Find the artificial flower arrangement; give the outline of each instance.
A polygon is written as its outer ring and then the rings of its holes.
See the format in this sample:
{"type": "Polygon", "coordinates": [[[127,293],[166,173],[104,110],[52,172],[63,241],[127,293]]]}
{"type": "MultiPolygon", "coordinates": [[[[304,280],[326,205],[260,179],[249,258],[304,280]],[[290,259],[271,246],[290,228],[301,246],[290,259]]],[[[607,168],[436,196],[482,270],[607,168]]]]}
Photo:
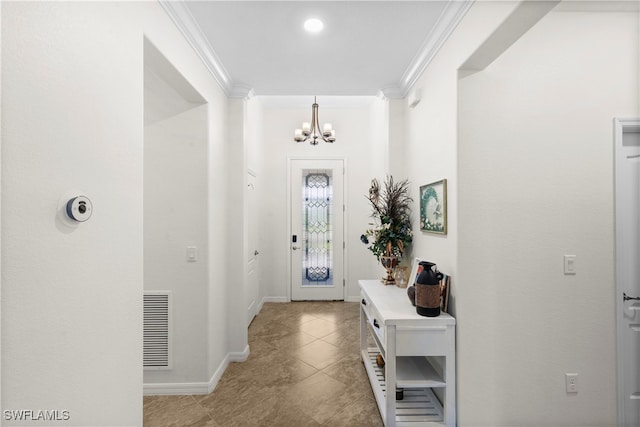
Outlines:
{"type": "Polygon", "coordinates": [[[409,195],[409,183],[406,179],[400,182],[395,182],[392,176],[388,175],[385,180],[381,190],[377,179],[373,179],[369,191],[368,199],[371,205],[373,222],[368,224],[372,227],[367,229],[360,239],[379,260],[382,256],[400,258],[407,247],[412,241],[411,216],[411,205],[413,200],[409,195]]]}

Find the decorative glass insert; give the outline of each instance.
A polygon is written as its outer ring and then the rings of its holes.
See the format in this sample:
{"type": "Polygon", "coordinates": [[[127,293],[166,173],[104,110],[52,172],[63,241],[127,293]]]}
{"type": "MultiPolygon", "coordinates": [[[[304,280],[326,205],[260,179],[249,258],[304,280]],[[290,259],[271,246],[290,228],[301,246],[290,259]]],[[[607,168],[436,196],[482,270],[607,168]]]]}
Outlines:
{"type": "Polygon", "coordinates": [[[303,251],[302,286],[333,286],[332,259],[332,230],[333,182],[331,170],[304,170],[302,187],[303,193],[303,214],[302,247],[303,251]]]}

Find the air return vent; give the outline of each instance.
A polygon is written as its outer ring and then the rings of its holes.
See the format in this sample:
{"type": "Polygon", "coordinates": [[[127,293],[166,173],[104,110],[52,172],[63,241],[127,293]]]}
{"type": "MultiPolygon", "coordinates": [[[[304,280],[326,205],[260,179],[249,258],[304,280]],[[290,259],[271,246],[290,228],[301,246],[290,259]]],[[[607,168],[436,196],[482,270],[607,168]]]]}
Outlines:
{"type": "Polygon", "coordinates": [[[171,291],[144,291],[143,348],[143,361],[144,369],[154,370],[163,369],[171,369],[171,320],[170,316],[171,310],[171,291]]]}

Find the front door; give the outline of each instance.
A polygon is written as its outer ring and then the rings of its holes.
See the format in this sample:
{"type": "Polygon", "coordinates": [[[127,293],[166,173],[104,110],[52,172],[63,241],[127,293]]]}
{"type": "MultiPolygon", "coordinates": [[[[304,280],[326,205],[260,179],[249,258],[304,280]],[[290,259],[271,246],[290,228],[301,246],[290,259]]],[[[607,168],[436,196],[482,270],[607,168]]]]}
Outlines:
{"type": "Polygon", "coordinates": [[[313,160],[290,160],[290,186],[291,198],[290,214],[291,222],[289,239],[291,262],[291,300],[344,300],[343,264],[344,240],[343,236],[344,226],[344,163],[342,159],[315,159],[313,160]]]}
{"type": "Polygon", "coordinates": [[[615,120],[616,186],[616,278],[618,316],[618,426],[628,427],[640,425],[640,245],[640,228],[639,224],[640,202],[640,120],[615,120]]]}

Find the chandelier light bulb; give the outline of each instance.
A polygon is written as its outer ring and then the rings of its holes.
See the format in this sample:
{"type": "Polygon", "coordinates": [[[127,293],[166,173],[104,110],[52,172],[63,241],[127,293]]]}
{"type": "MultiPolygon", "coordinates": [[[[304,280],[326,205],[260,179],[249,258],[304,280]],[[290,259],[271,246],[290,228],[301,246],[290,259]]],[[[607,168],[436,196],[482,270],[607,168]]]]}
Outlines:
{"type": "Polygon", "coordinates": [[[309,18],[311,19],[307,19],[304,23],[304,29],[308,32],[313,33],[317,33],[323,30],[324,25],[322,21],[316,18],[309,18]]]}

